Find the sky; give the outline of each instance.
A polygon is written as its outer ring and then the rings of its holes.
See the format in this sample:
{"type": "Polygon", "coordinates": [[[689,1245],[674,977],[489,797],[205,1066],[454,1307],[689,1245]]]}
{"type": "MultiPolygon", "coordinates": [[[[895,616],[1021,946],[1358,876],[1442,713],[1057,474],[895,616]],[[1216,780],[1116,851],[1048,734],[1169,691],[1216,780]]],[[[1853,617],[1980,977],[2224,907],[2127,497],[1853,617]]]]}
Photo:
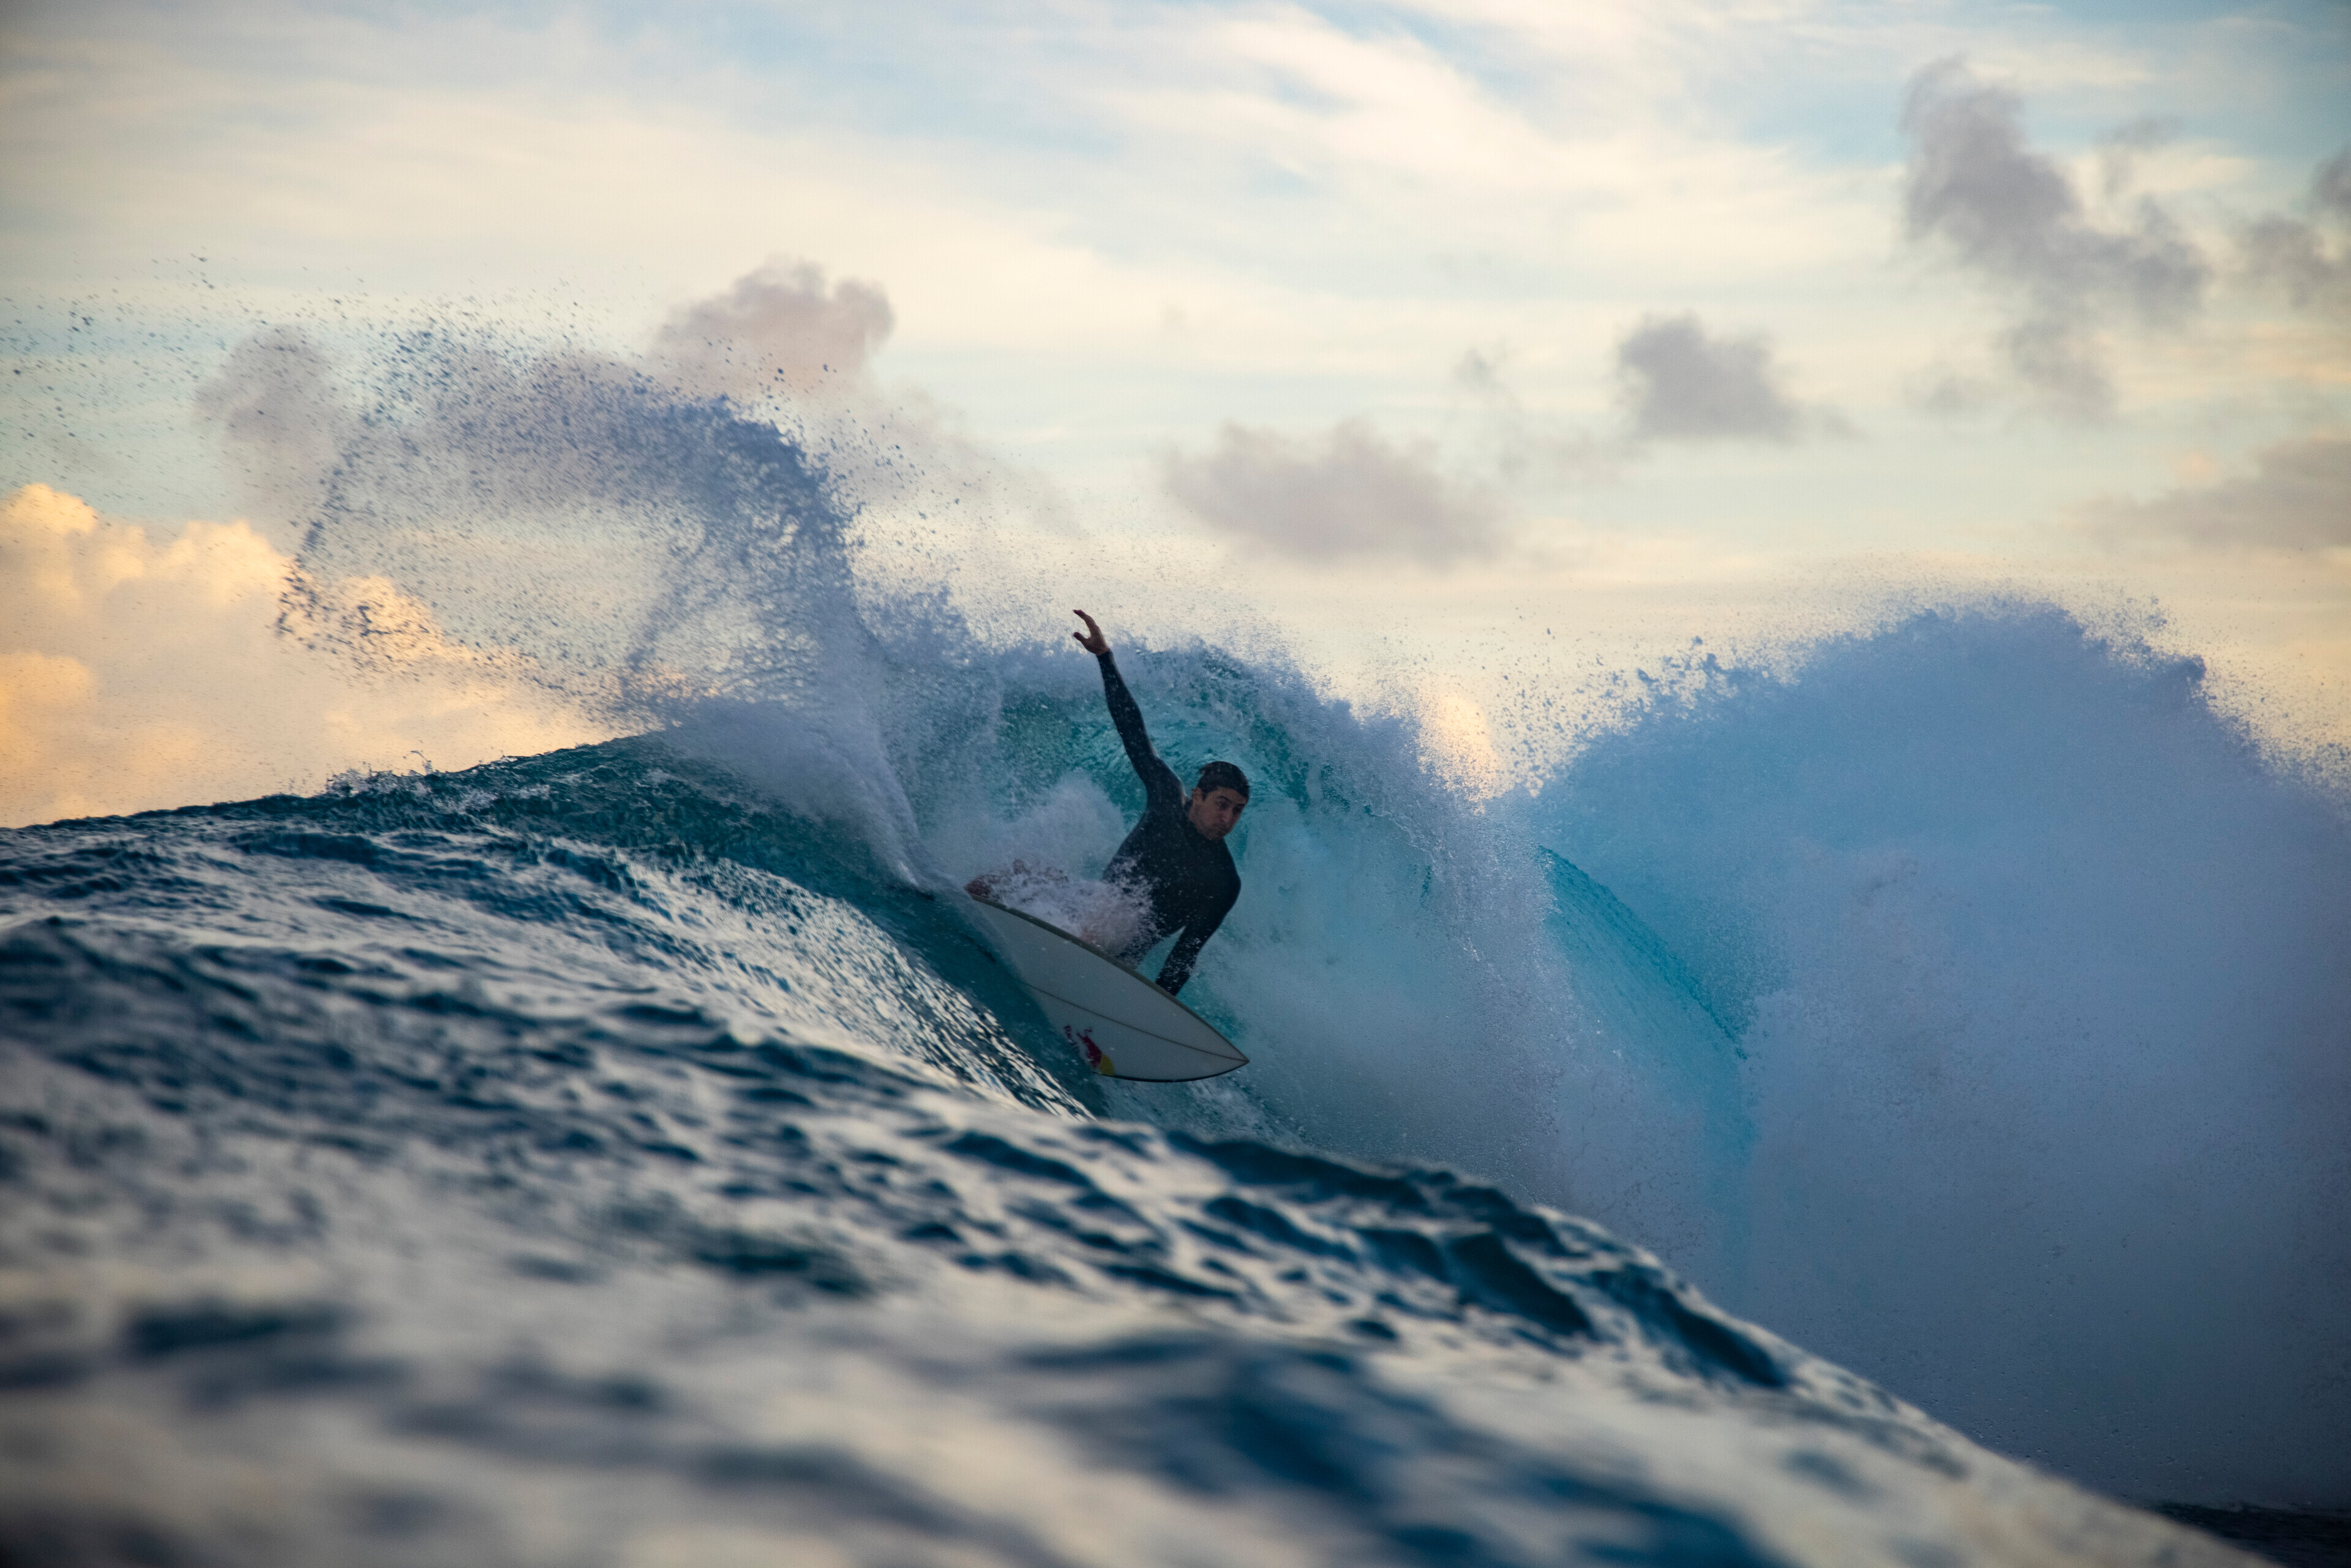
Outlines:
{"type": "Polygon", "coordinates": [[[349,767],[452,766],[591,737],[595,720],[538,696],[524,660],[383,582],[413,627],[412,668],[389,686],[277,629],[334,390],[421,322],[596,353],[829,436],[881,570],[946,561],[977,624],[1017,641],[1087,601],[1115,635],[1277,645],[1347,695],[1423,710],[1455,773],[1504,783],[1554,764],[1573,730],[1536,733],[1517,694],[1541,689],[1593,712],[1623,677],[1693,644],[1762,660],[1910,604],[1970,594],[2032,595],[2209,662],[2211,690],[2288,751],[2351,742],[2351,17],[2340,3],[2249,5],[1431,0],[1393,5],[1192,4],[152,5],[16,0],[0,16],[0,821],[4,822],[312,787],[349,767]]]}

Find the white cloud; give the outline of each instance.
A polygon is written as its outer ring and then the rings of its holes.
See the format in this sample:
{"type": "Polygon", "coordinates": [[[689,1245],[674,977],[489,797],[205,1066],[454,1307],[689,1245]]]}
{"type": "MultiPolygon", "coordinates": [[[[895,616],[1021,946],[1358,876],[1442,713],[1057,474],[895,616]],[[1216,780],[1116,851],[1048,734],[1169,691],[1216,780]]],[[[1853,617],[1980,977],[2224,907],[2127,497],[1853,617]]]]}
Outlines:
{"type": "Polygon", "coordinates": [[[1632,450],[1625,443],[1604,440],[1565,421],[1530,411],[1502,371],[1511,353],[1506,346],[1468,350],[1456,363],[1452,379],[1455,389],[1468,398],[1477,413],[1472,437],[1499,481],[1507,486],[1531,485],[1541,488],[1614,478],[1632,450]]]}
{"type": "Polygon", "coordinates": [[[1447,477],[1438,470],[1433,447],[1424,443],[1391,443],[1363,420],[1348,420],[1320,439],[1300,440],[1236,424],[1226,424],[1215,449],[1196,456],[1171,451],[1165,459],[1165,481],[1169,493],[1193,514],[1228,536],[1303,559],[1390,554],[1434,565],[1494,551],[1500,508],[1485,490],[1447,477]]]}
{"type": "Polygon", "coordinates": [[[740,401],[755,401],[786,392],[804,396],[856,385],[895,324],[894,314],[880,286],[842,278],[827,293],[823,272],[812,263],[777,261],[741,277],[726,292],[674,309],[654,335],[650,360],[653,368],[676,375],[688,388],[719,392],[740,401]]]}
{"type": "MultiPolygon", "coordinates": [[[[1937,245],[1965,267],[2009,293],[2018,309],[1996,340],[2011,371],[2053,403],[2077,414],[2103,415],[2114,402],[2112,374],[2096,329],[2106,318],[2124,313],[2150,327],[2174,327],[2199,310],[2212,272],[2207,258],[2169,211],[2152,197],[2141,197],[2126,223],[2101,223],[2092,215],[2068,170],[2025,142],[2016,94],[1978,80],[1955,59],[1929,67],[1913,78],[1902,118],[1911,146],[1903,198],[1907,230],[1913,243],[1937,245]]],[[[2110,172],[2125,165],[2109,158],[2110,172]]]]}
{"type": "Polygon", "coordinates": [[[357,423],[336,380],[332,361],[300,330],[282,326],[262,329],[235,345],[220,371],[196,391],[195,412],[223,435],[246,505],[275,532],[289,535],[306,522],[322,498],[325,477],[357,423]]]}
{"type": "Polygon", "coordinates": [[[1843,427],[1836,416],[1804,407],[1787,392],[1771,342],[1761,334],[1711,334],[1695,314],[1647,317],[1616,345],[1615,368],[1637,441],[1756,440],[1786,444],[1814,429],[1843,427]]]}
{"type": "Polygon", "coordinates": [[[2277,284],[2297,308],[2351,316],[2351,146],[2325,161],[2314,174],[2304,203],[2308,217],[2270,214],[2249,225],[2240,239],[2248,269],[2259,278],[2277,284]]]}
{"type": "Polygon", "coordinates": [[[2180,487],[2147,502],[2111,499],[2092,504],[2086,514],[2095,532],[2114,541],[2168,538],[2211,549],[2312,550],[2351,549],[2351,434],[2321,434],[2279,443],[2257,454],[2251,472],[2180,487]]]}
{"type": "Polygon", "coordinates": [[[36,484],[0,501],[0,823],[13,824],[241,798],[318,783],[345,768],[416,768],[420,758],[446,768],[601,737],[601,730],[549,701],[521,661],[450,643],[422,610],[385,584],[334,584],[345,601],[364,600],[405,628],[400,655],[373,681],[277,633],[276,624],[293,564],[246,523],[193,522],[168,535],[101,517],[78,497],[36,484]]]}

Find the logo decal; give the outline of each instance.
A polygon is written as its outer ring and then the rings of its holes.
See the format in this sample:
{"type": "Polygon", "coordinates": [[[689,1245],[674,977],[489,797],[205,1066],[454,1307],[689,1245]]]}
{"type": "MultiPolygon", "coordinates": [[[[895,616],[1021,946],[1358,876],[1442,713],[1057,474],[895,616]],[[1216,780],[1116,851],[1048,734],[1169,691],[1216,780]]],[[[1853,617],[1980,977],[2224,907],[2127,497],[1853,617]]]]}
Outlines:
{"type": "Polygon", "coordinates": [[[1100,1049],[1092,1038],[1090,1030],[1081,1031],[1066,1024],[1061,1028],[1066,1039],[1080,1050],[1087,1061],[1099,1074],[1116,1077],[1115,1069],[1111,1058],[1100,1049]]]}

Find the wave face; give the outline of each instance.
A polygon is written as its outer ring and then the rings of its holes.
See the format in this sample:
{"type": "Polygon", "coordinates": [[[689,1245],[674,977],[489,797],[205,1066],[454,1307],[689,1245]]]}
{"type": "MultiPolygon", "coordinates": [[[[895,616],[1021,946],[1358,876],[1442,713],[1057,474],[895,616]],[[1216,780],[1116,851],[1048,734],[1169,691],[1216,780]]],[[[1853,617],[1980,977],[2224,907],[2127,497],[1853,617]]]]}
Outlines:
{"type": "Polygon", "coordinates": [[[944,904],[845,865],[803,824],[664,745],[637,741],[329,794],[15,831],[5,840],[0,1246],[0,1549],[16,1563],[1788,1563],[1838,1559],[1944,1563],[2238,1561],[2217,1544],[1997,1458],[1862,1380],[1710,1306],[1659,1262],[1595,1227],[1437,1170],[1390,1169],[1089,1114],[1090,1083],[944,904]]]}
{"type": "Polygon", "coordinates": [[[1173,765],[1232,758],[1258,785],[1235,845],[1248,887],[1185,997],[1251,1055],[1249,1071],[1194,1086],[1125,1086],[1083,1074],[955,911],[963,878],[1014,858],[1097,873],[1139,802],[1088,660],[975,637],[938,586],[869,572],[822,464],[737,409],[666,396],[624,363],[505,353],[424,334],[395,344],[321,467],[278,487],[316,497],[287,626],[364,662],[398,651],[337,585],[385,579],[641,737],[450,775],[350,781],[326,794],[22,831],[0,840],[5,1076],[0,1418],[37,1465],[2,1479],[11,1552],[29,1561],[674,1562],[1272,1562],[1823,1561],[2199,1561],[2199,1541],[2000,1459],[1859,1378],[1709,1304],[1684,1279],[2012,1448],[2128,1495],[2328,1501],[2351,1485],[2323,1431],[2344,1336],[2343,1072],[2346,834],[2339,802],[2269,763],[2206,706],[2194,674],[2029,606],[1930,615],[1816,650],[1793,679],[1712,669],[1594,742],[1539,792],[1474,803],[1429,775],[1413,726],[1332,701],[1294,668],[1209,647],[1123,650],[1122,665],[1173,765]]]}

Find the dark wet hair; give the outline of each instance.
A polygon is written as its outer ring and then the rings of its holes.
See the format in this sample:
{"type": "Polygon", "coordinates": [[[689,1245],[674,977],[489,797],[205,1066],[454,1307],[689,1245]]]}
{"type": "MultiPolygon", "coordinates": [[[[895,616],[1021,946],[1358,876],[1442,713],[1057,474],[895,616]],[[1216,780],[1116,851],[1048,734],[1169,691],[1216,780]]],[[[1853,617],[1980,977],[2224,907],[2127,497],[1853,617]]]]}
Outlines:
{"type": "Polygon", "coordinates": [[[1199,773],[1196,788],[1199,792],[1208,792],[1219,789],[1232,789],[1246,800],[1251,791],[1244,772],[1234,764],[1220,760],[1212,760],[1204,765],[1199,773]]]}

